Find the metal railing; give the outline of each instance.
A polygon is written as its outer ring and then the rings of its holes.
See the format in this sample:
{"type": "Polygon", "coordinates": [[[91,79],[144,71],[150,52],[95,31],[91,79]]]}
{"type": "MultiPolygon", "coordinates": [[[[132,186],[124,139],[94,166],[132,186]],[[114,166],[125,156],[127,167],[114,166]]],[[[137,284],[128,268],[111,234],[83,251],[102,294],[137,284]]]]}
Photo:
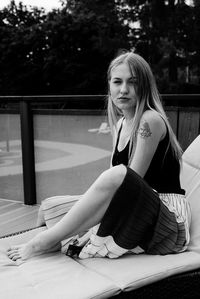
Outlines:
{"type": "MultiPolygon", "coordinates": [[[[92,111],[92,114],[99,113],[105,108],[105,95],[72,95],[52,96],[46,95],[48,96],[0,96],[0,113],[4,113],[10,110],[9,104],[19,104],[19,109],[21,129],[22,153],[23,182],[24,188],[24,203],[27,205],[33,205],[37,203],[36,196],[35,164],[34,147],[33,113],[38,109],[41,109],[41,105],[54,103],[56,105],[51,110],[51,114],[54,110],[58,115],[58,109],[60,113],[65,112],[76,113],[87,113],[92,111]],[[59,106],[61,102],[63,104],[59,106]]],[[[178,95],[170,94],[164,94],[162,97],[165,106],[173,106],[177,107],[182,106],[191,106],[200,107],[200,94],[182,94],[178,95]]]]}

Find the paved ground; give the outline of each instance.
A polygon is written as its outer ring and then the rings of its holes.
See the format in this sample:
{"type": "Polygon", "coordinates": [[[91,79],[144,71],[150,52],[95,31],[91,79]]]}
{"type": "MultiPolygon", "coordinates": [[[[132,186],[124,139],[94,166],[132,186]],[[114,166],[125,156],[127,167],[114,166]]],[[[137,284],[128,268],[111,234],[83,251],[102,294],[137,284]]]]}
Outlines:
{"type": "MultiPolygon", "coordinates": [[[[36,176],[37,198],[38,205],[32,207],[23,205],[23,188],[21,150],[20,139],[9,139],[9,152],[6,152],[6,145],[5,141],[0,141],[0,232],[0,236],[35,226],[36,217],[39,205],[44,198],[56,195],[71,194],[82,194],[98,176],[101,172],[109,167],[110,156],[111,152],[111,138],[109,130],[104,124],[101,132],[98,120],[84,117],[80,120],[75,118],[71,119],[69,123],[62,123],[62,129],[57,125],[52,127],[51,134],[49,135],[44,131],[41,125],[35,130],[36,139],[35,144],[36,176]],[[64,130],[65,127],[70,127],[68,131],[64,130]]],[[[49,122],[47,130],[51,129],[49,122]]],[[[62,122],[67,121],[64,118],[62,122]]],[[[44,126],[46,130],[46,121],[44,126]]]]}
{"type": "MultiPolygon", "coordinates": [[[[104,116],[69,116],[35,115],[34,120],[35,154],[36,166],[36,176],[37,202],[40,203],[44,198],[55,195],[72,194],[79,194],[84,192],[98,176],[101,172],[109,167],[110,154],[111,150],[111,138],[109,130],[105,125],[104,116]]],[[[0,168],[0,198],[15,200],[22,202],[24,197],[23,192],[22,161],[21,157],[20,136],[20,128],[18,116],[12,116],[9,127],[11,131],[6,135],[3,134],[7,127],[0,133],[0,168]],[[6,136],[9,136],[9,148],[10,152],[6,155],[6,136]]],[[[2,129],[4,125],[3,119],[0,118],[2,129]]]]}
{"type": "MultiPolygon", "coordinates": [[[[65,169],[87,164],[110,156],[110,151],[105,150],[91,146],[80,144],[61,142],[48,141],[40,140],[41,141],[36,140],[35,145],[36,153],[35,151],[36,159],[36,163],[35,167],[37,172],[41,172],[54,170],[65,169]],[[41,154],[43,155],[41,160],[41,154]]],[[[14,175],[22,174],[21,155],[21,140],[11,140],[10,145],[11,151],[9,152],[2,151],[0,154],[1,156],[1,160],[0,169],[1,167],[0,177],[14,175]]],[[[0,147],[3,145],[0,141],[0,147]]]]}
{"type": "MultiPolygon", "coordinates": [[[[39,152],[41,149],[45,154],[43,159],[39,159],[36,164],[37,177],[38,179],[37,187],[40,191],[40,196],[42,198],[58,194],[64,194],[62,185],[68,182],[66,190],[67,194],[80,194],[85,191],[77,188],[77,184],[80,186],[88,186],[89,184],[88,180],[93,181],[98,174],[100,166],[104,165],[110,156],[110,151],[105,150],[85,145],[68,143],[64,143],[45,141],[36,141],[35,145],[39,152]],[[77,175],[77,168],[78,172],[79,182],[75,178],[77,175]],[[54,191],[59,189],[63,191],[54,191]]],[[[5,199],[0,199],[0,237],[4,235],[30,228],[35,226],[39,205],[35,206],[25,206],[22,201],[16,201],[5,199]]],[[[0,176],[1,182],[15,181],[16,185],[16,179],[22,177],[21,152],[18,148],[20,145],[20,141],[16,140],[10,142],[11,153],[5,153],[1,152],[0,176]]],[[[11,196],[13,196],[14,189],[12,183],[11,183],[9,191],[11,196]]],[[[17,191],[19,191],[19,187],[18,185],[17,191]]]]}

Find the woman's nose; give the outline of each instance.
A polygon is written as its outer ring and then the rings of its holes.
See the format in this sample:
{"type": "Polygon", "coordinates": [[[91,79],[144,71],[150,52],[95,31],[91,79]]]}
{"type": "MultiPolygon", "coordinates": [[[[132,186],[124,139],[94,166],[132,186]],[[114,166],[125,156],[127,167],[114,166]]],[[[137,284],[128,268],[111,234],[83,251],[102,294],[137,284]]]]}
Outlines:
{"type": "Polygon", "coordinates": [[[124,82],[121,86],[120,92],[123,94],[126,93],[128,93],[128,87],[126,83],[124,82]]]}

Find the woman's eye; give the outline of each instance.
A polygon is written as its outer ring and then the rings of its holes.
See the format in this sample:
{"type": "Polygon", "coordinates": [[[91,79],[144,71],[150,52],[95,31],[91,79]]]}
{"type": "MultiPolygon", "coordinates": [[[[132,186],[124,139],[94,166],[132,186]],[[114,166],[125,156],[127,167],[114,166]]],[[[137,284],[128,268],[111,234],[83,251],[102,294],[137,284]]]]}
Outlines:
{"type": "Polygon", "coordinates": [[[137,79],[133,79],[128,82],[131,84],[137,84],[137,79]]]}

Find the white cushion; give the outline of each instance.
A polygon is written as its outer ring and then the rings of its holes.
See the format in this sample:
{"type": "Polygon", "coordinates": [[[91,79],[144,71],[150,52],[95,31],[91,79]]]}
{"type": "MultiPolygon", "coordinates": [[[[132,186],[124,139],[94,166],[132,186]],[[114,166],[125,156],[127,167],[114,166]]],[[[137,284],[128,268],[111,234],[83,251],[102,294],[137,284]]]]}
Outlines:
{"type": "Polygon", "coordinates": [[[0,299],[20,299],[24,298],[29,299],[67,299],[65,298],[74,299],[99,298],[107,298],[115,295],[120,292],[120,288],[115,285],[110,279],[95,272],[85,267],[71,258],[64,255],[59,252],[42,255],[30,259],[20,265],[13,261],[12,261],[7,257],[6,250],[11,244],[20,244],[27,241],[40,231],[39,229],[33,231],[9,238],[4,239],[0,239],[0,299]]]}
{"type": "Polygon", "coordinates": [[[191,237],[188,249],[191,250],[200,252],[200,134],[191,144],[183,154],[183,167],[181,173],[181,183],[182,187],[186,190],[186,195],[189,202],[190,202],[192,218],[190,231],[191,237]]]}
{"type": "Polygon", "coordinates": [[[186,252],[179,254],[165,255],[167,256],[139,255],[129,255],[113,260],[105,258],[94,258],[82,260],[78,259],[77,261],[60,253],[51,253],[35,257],[19,265],[8,258],[6,254],[6,249],[12,244],[20,244],[29,240],[42,229],[38,229],[19,235],[4,239],[0,239],[0,279],[1,283],[0,294],[0,299],[19,299],[23,298],[30,299],[36,298],[43,299],[53,299],[57,298],[62,299],[71,298],[75,299],[104,298],[108,298],[117,294],[122,291],[129,291],[141,287],[169,276],[175,274],[200,267],[200,254],[195,252],[186,252]]]}
{"type": "Polygon", "coordinates": [[[96,258],[86,259],[80,260],[80,263],[88,268],[97,272],[109,278],[119,287],[124,291],[130,291],[165,278],[172,275],[195,269],[200,267],[200,254],[193,252],[185,252],[178,254],[171,254],[163,256],[157,255],[149,255],[145,254],[133,255],[127,255],[115,260],[108,259],[104,258],[96,258]]]}

